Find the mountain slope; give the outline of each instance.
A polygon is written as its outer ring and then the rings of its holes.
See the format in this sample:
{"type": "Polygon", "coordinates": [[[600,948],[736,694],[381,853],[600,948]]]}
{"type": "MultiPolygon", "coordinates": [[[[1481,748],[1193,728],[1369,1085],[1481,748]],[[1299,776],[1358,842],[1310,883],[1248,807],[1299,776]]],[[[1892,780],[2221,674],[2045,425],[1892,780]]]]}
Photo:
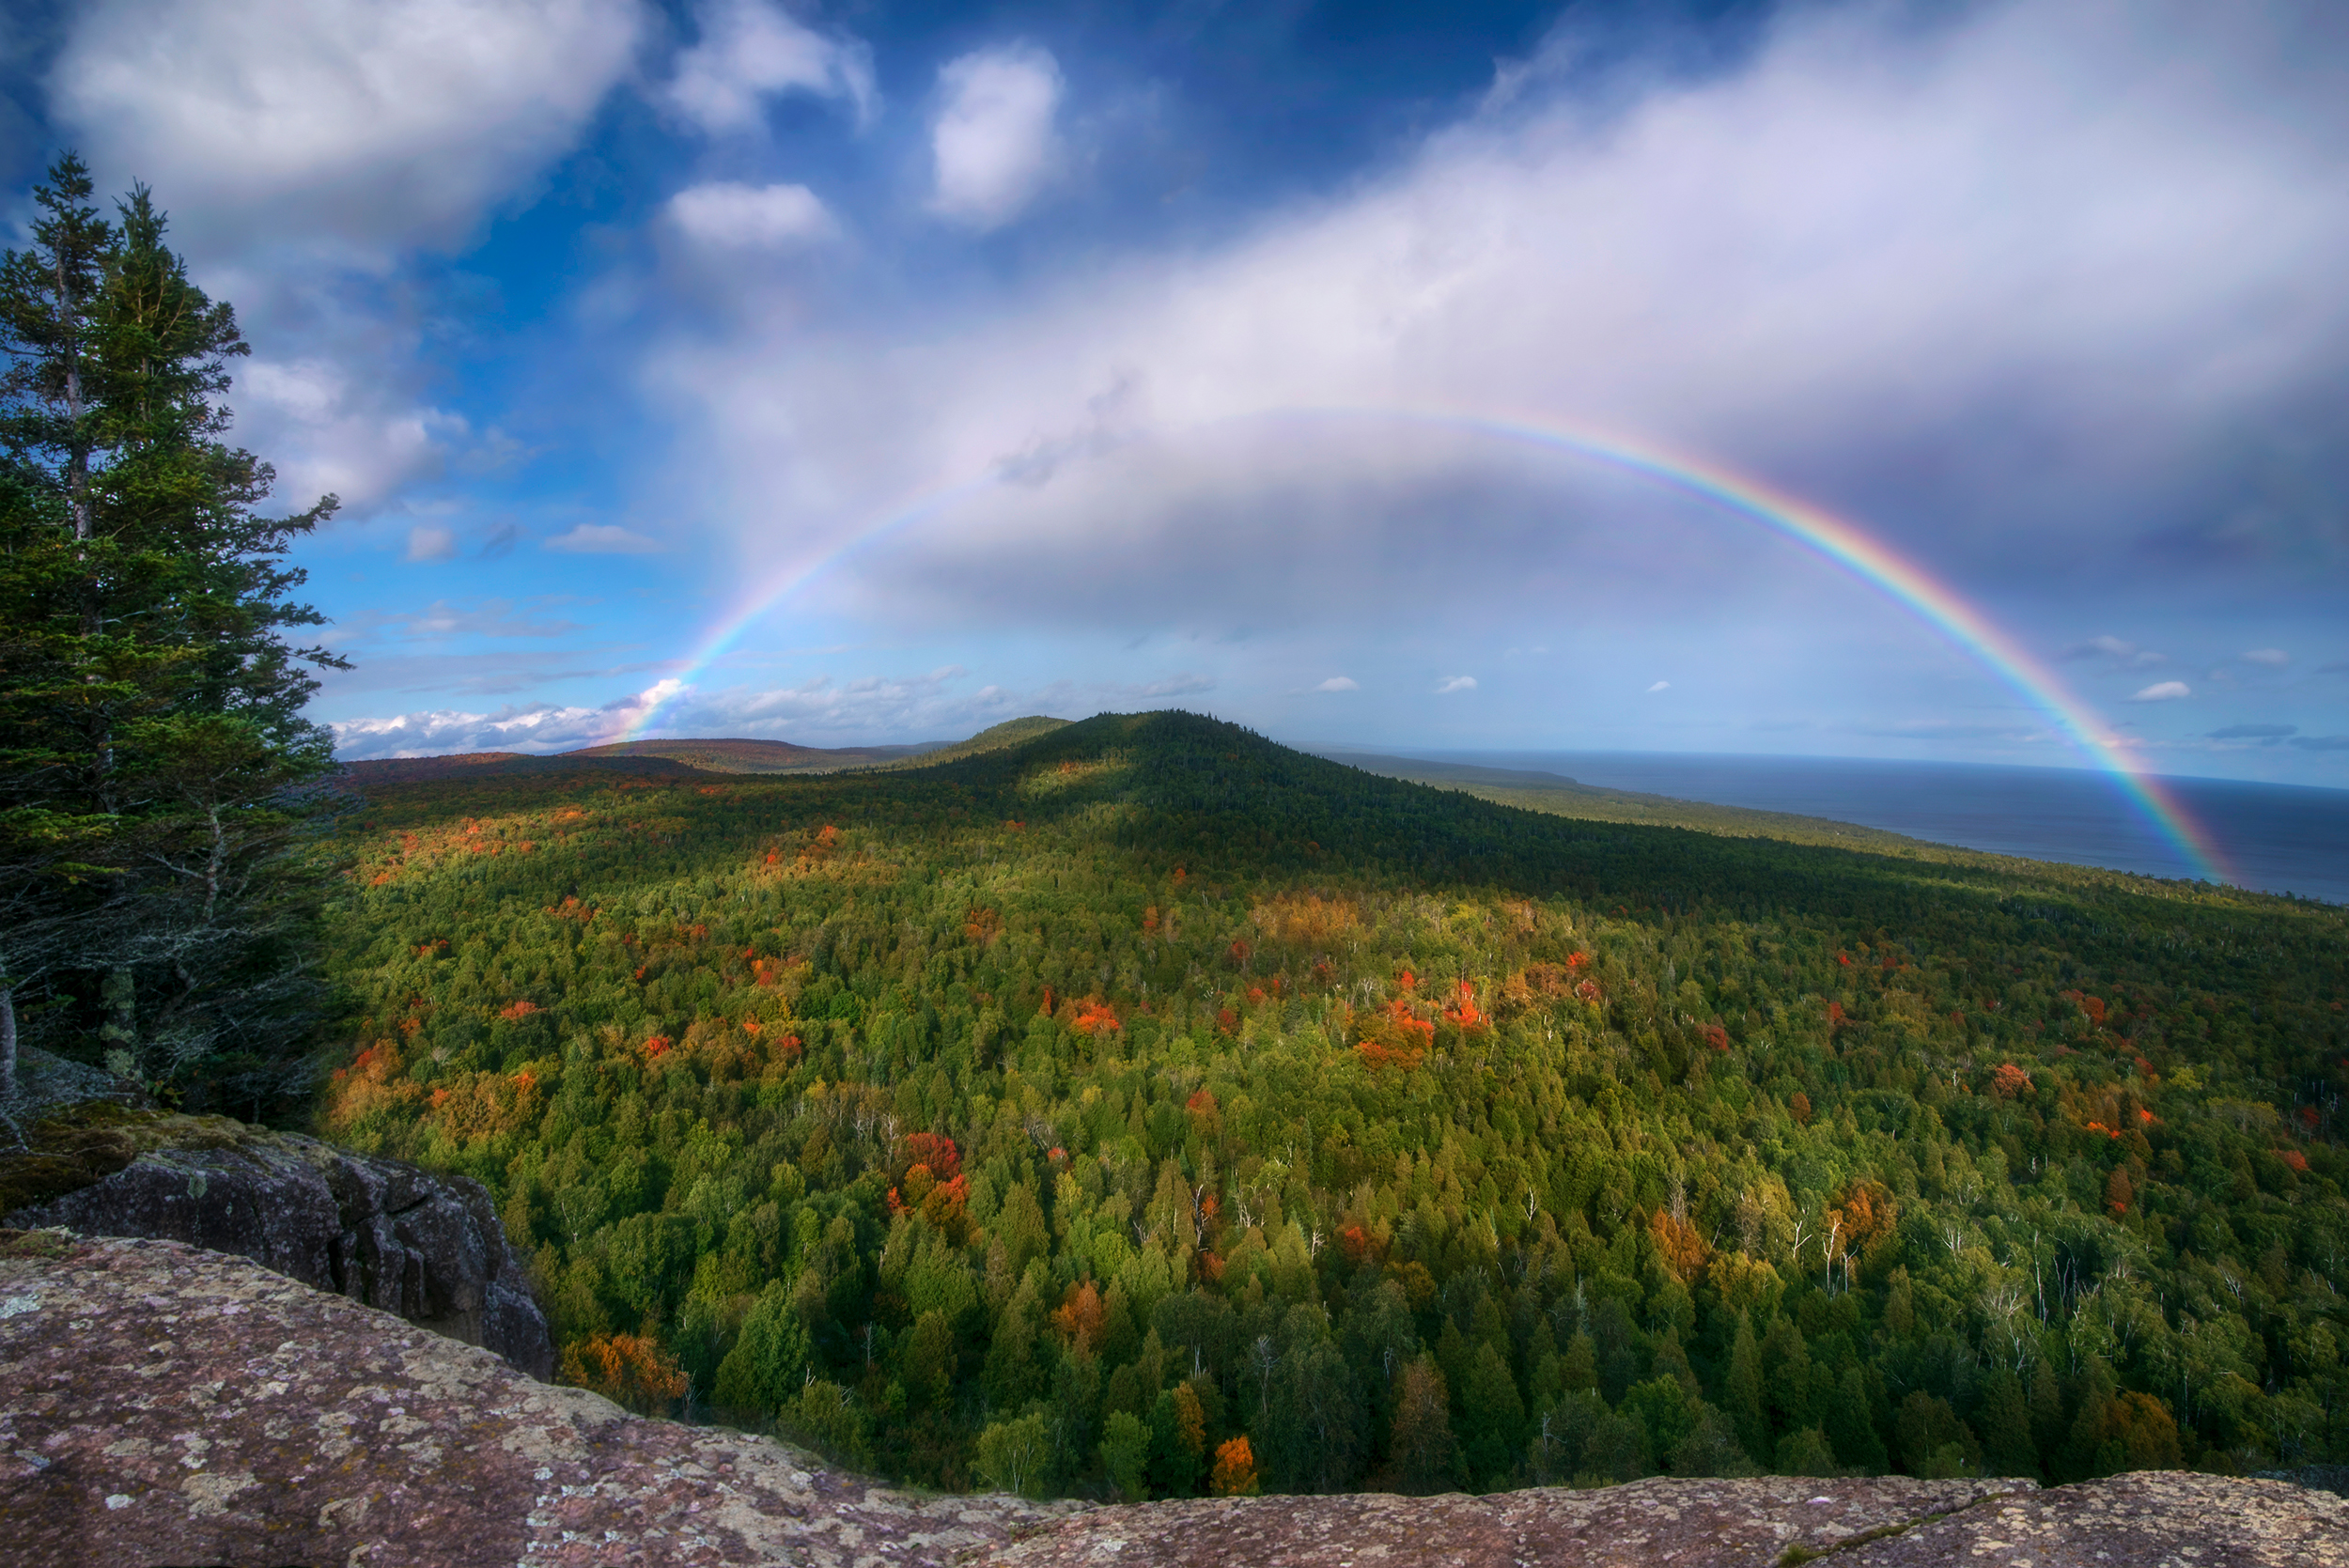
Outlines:
{"type": "Polygon", "coordinates": [[[1190,1496],[1211,1486],[1426,1491],[1766,1469],[2084,1477],[2128,1466],[2257,1467],[2349,1458],[2325,1410],[2347,1408],[2348,1165],[2336,1123],[2349,1078],[2349,912],[2227,890],[1921,847],[1903,854],[1546,815],[1365,772],[1190,714],[1100,715],[1003,748],[910,768],[811,776],[480,773],[381,787],[331,849],[350,866],[327,970],[349,1007],[319,1116],[341,1141],[479,1177],[534,1265],[575,1380],[649,1410],[677,1395],[928,1484],[1190,1496]]]}
{"type": "Polygon", "coordinates": [[[1028,716],[998,723],[961,742],[929,751],[919,758],[899,766],[925,766],[934,763],[949,762],[983,753],[1012,748],[1050,734],[1066,726],[1071,722],[1045,716],[1028,716]]]}

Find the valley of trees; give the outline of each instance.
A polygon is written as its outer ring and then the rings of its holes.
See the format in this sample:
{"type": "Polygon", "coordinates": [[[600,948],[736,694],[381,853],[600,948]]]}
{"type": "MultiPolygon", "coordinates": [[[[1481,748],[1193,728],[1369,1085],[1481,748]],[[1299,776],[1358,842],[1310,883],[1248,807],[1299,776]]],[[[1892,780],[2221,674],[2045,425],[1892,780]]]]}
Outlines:
{"type": "Polygon", "coordinates": [[[1221,722],[1162,714],[1101,718],[943,765],[860,777],[659,779],[577,770],[378,786],[335,847],[352,868],[328,917],[350,1046],[324,1095],[321,1130],[344,1142],[478,1176],[495,1194],[556,1323],[567,1376],[634,1405],[769,1426],[856,1463],[932,1484],[1116,1496],[1606,1483],[1654,1473],[1999,1472],[2058,1480],[2180,1463],[2229,1471],[2349,1458],[2339,1094],[2349,1062],[2349,911],[2321,904],[1954,853],[1945,860],[1545,816],[1303,757],[1221,722]]]}

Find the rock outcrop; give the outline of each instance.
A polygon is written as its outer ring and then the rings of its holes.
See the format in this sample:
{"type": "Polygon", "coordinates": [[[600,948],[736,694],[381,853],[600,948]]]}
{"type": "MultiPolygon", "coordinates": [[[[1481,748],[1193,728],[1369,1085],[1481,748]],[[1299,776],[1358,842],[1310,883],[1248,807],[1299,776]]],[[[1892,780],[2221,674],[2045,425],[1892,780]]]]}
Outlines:
{"type": "Polygon", "coordinates": [[[166,1242],[9,1232],[0,1234],[0,1546],[9,1561],[116,1568],[163,1563],[434,1565],[918,1565],[972,1568],[1779,1568],[1820,1558],[1843,1568],[2349,1568],[2349,1501],[2284,1483],[2149,1472],[2047,1491],[2006,1480],[1651,1481],[1593,1492],[1538,1490],[1482,1498],[1260,1498],[1092,1508],[998,1497],[943,1498],[878,1485],[764,1437],[630,1417],[597,1395],[538,1384],[495,1358],[239,1259],[166,1242]]]}
{"type": "Polygon", "coordinates": [[[62,1225],[79,1234],[168,1239],[241,1256],[308,1284],[399,1315],[422,1327],[495,1351],[536,1377],[552,1375],[552,1338],[485,1188],[467,1178],[436,1176],[404,1162],[359,1157],[301,1135],[270,1132],[218,1116],[182,1116],[102,1100],[56,1107],[23,1129],[23,1146],[0,1157],[0,1223],[27,1230],[62,1225]]]}
{"type": "Polygon", "coordinates": [[[1165,1503],[1102,1509],[1046,1527],[983,1560],[993,1568],[1781,1568],[1814,1560],[1839,1568],[2335,1568],[2349,1564],[2349,1502],[2292,1484],[2171,1472],[2140,1472],[2048,1490],[2013,1480],[1924,1482],[1897,1477],[1860,1479],[1651,1480],[1594,1491],[1540,1489],[1479,1498],[1270,1498],[1165,1503]]]}
{"type": "Polygon", "coordinates": [[[761,1437],[632,1418],[601,1397],[522,1377],[502,1359],[239,1259],[169,1243],[6,1232],[0,1246],[0,1555],[12,1562],[116,1568],[155,1564],[365,1564],[368,1568],[735,1564],[944,1564],[1069,1510],[1009,1498],[928,1498],[871,1483],[761,1437]]]}

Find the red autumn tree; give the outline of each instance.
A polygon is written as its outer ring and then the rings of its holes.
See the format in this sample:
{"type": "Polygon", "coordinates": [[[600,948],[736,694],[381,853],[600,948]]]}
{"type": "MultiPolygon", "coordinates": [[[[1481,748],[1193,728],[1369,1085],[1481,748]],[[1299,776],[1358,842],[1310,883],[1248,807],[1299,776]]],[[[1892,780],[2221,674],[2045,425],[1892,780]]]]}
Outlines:
{"type": "Polygon", "coordinates": [[[1487,1017],[1477,1008],[1472,983],[1464,979],[1457,984],[1457,1005],[1444,1012],[1445,1018],[1465,1030],[1484,1024],[1487,1017]]]}

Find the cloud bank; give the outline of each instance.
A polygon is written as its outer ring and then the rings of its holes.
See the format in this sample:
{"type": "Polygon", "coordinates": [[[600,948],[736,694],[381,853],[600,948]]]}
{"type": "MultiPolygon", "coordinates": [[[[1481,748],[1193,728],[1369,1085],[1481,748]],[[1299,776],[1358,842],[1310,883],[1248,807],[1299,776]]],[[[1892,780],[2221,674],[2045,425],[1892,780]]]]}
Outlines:
{"type": "MultiPolygon", "coordinates": [[[[1661,499],[1497,443],[1326,413],[1316,430],[1273,410],[1430,409],[1622,430],[1745,468],[1858,516],[1968,588],[2058,578],[2086,552],[2125,576],[2205,553],[2236,430],[2331,430],[2343,417],[2326,389],[2349,359],[2349,301],[2327,281],[2349,242],[2349,209],[2330,173],[2349,106],[2291,55],[2290,27],[2264,10],[1989,5],[1927,28],[1875,8],[1789,11],[1748,65],[1711,77],[1588,84],[1572,74],[1570,36],[1517,73],[1514,92],[1345,194],[1275,214],[1233,240],[1044,272],[978,313],[814,314],[670,343],[652,359],[654,383],[694,413],[710,444],[688,458],[745,521],[746,551],[799,542],[814,552],[933,489],[1003,478],[892,547],[885,598],[905,617],[1094,616],[1101,607],[1238,592],[1228,564],[1248,557],[1301,614],[1316,613],[1297,586],[1315,572],[1350,585],[1395,564],[1384,539],[1441,530],[1459,571],[1424,588],[1453,600],[1508,590],[1488,573],[1522,541],[1645,527],[1661,499]]],[[[984,227],[1021,211],[1046,164],[1057,74],[1044,59],[996,51],[948,67],[935,132],[939,210],[984,227]]],[[[1679,567],[1626,588],[1625,607],[1682,591],[1679,567]]],[[[2274,548],[2329,548],[2288,518],[2274,548]]]]}

